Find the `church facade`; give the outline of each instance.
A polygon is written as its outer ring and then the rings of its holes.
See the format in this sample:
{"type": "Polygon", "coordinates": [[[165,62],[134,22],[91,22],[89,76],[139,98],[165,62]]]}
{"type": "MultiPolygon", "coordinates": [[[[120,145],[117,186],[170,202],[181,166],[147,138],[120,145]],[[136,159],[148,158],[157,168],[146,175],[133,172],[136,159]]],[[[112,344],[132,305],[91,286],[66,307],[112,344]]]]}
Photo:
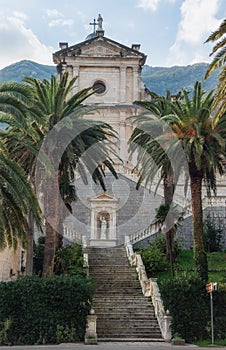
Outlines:
{"type": "Polygon", "coordinates": [[[73,92],[73,94],[84,88],[93,87],[95,93],[86,100],[85,104],[95,106],[93,114],[84,117],[105,122],[111,125],[118,135],[118,139],[115,149],[120,159],[115,159],[115,167],[119,175],[119,180],[114,179],[112,175],[106,173],[107,192],[103,193],[102,189],[91,182],[88,188],[78,178],[76,186],[78,198],[73,207],[73,215],[67,221],[67,225],[82,233],[87,239],[87,244],[94,246],[112,246],[124,243],[127,234],[148,226],[154,217],[155,209],[161,201],[161,197],[153,195],[144,189],[136,191],[136,176],[132,174],[133,165],[128,156],[128,141],[134,128],[128,118],[139,113],[139,108],[132,103],[150,98],[142,81],[141,72],[146,60],[146,55],[140,51],[140,44],[132,44],[130,48],[105,36],[102,24],[103,20],[100,14],[96,23],[97,29],[82,42],[71,46],[65,42],[59,44],[60,50],[53,54],[53,60],[56,65],[59,77],[66,71],[71,77],[77,77],[73,92]],[[106,223],[105,235],[103,233],[103,218],[106,223]]]}

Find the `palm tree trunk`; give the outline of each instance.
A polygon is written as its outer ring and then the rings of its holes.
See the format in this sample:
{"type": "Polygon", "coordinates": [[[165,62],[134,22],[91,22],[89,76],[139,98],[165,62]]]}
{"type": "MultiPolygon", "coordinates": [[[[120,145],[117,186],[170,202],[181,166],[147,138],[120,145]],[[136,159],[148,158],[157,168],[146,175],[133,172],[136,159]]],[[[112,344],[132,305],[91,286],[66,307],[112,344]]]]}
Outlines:
{"type": "MultiPolygon", "coordinates": [[[[172,168],[165,173],[164,179],[163,177],[164,196],[165,204],[170,206],[172,204],[174,191],[173,172],[172,168]]],[[[170,263],[171,269],[171,274],[173,278],[174,274],[174,239],[175,231],[174,227],[167,229],[166,236],[166,255],[167,259],[170,263]]]]}
{"type": "MultiPolygon", "coordinates": [[[[59,189],[58,185],[59,181],[54,181],[53,178],[45,179],[45,189],[46,193],[44,195],[44,212],[46,223],[46,229],[45,246],[44,253],[43,272],[43,276],[48,276],[53,274],[54,268],[55,253],[58,241],[59,212],[60,202],[60,196],[59,189]]],[[[55,177],[58,179],[58,172],[55,177]]]]}
{"type": "Polygon", "coordinates": [[[25,271],[27,276],[32,276],[33,272],[33,257],[34,253],[33,249],[34,231],[34,219],[32,214],[31,211],[30,211],[28,215],[28,223],[27,238],[26,257],[26,269],[25,271]]]}
{"type": "Polygon", "coordinates": [[[46,223],[46,230],[45,245],[44,252],[43,271],[43,276],[49,276],[53,274],[54,268],[55,253],[57,244],[57,233],[56,231],[47,220],[46,223]]]}
{"type": "Polygon", "coordinates": [[[206,283],[208,279],[208,267],[207,256],[205,251],[204,242],[203,217],[202,204],[202,175],[198,171],[194,174],[196,172],[190,170],[190,184],[191,192],[192,210],[193,228],[194,250],[194,256],[196,267],[197,272],[201,279],[206,283]]]}

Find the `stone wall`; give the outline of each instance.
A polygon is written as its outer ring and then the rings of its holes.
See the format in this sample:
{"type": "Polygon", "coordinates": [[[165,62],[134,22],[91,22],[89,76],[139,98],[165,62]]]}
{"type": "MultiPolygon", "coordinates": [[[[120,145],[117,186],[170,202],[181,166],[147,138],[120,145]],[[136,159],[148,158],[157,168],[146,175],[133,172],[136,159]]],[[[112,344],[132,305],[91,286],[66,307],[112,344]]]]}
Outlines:
{"type": "Polygon", "coordinates": [[[21,273],[21,266],[25,266],[25,254],[24,250],[22,250],[20,244],[17,249],[15,251],[11,248],[5,248],[4,250],[0,251],[0,281],[8,281],[16,279],[21,273]]]}
{"type": "MultiPolygon", "coordinates": [[[[205,208],[203,212],[204,216],[204,223],[208,215],[215,223],[216,228],[220,227],[222,229],[222,233],[221,244],[223,248],[226,248],[226,207],[210,207],[209,208],[205,208]]],[[[184,249],[193,249],[192,223],[192,218],[193,217],[189,216],[182,222],[178,229],[176,233],[175,239],[179,241],[180,246],[184,249]]],[[[154,241],[156,237],[161,236],[161,234],[157,234],[138,242],[134,244],[134,248],[138,249],[143,246],[147,246],[154,241]]]]}

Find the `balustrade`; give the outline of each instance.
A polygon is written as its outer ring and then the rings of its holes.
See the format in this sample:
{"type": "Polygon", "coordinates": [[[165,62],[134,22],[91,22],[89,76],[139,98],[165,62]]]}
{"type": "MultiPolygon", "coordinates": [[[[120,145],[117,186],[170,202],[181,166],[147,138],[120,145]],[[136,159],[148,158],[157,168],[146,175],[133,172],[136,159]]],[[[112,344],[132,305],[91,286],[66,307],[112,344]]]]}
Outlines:
{"type": "Polygon", "coordinates": [[[143,294],[147,297],[151,297],[155,312],[156,318],[157,318],[162,335],[165,341],[171,341],[172,334],[171,333],[171,323],[172,317],[170,316],[168,311],[165,311],[164,306],[158,286],[157,279],[148,279],[144,265],[141,257],[139,253],[134,253],[132,245],[128,240],[128,236],[127,236],[125,245],[128,258],[131,265],[136,267],[136,269],[141,286],[143,294]]]}

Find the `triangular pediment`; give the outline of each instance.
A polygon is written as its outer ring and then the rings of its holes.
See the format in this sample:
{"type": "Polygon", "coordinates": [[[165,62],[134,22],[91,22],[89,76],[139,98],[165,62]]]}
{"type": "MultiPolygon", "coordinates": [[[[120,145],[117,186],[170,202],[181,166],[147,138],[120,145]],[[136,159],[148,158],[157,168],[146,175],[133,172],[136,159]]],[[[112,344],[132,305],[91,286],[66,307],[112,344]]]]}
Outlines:
{"type": "Polygon", "coordinates": [[[110,39],[105,37],[94,37],[96,38],[89,39],[75,45],[68,47],[56,52],[53,56],[91,56],[96,57],[94,56],[104,57],[108,56],[121,57],[136,57],[139,59],[145,60],[146,56],[139,51],[121,44],[110,39]]]}
{"type": "Polygon", "coordinates": [[[118,200],[114,197],[106,193],[101,193],[103,194],[100,194],[90,199],[90,201],[91,201],[93,202],[94,201],[96,202],[109,201],[107,202],[112,201],[110,202],[114,201],[114,202],[118,200]]]}

